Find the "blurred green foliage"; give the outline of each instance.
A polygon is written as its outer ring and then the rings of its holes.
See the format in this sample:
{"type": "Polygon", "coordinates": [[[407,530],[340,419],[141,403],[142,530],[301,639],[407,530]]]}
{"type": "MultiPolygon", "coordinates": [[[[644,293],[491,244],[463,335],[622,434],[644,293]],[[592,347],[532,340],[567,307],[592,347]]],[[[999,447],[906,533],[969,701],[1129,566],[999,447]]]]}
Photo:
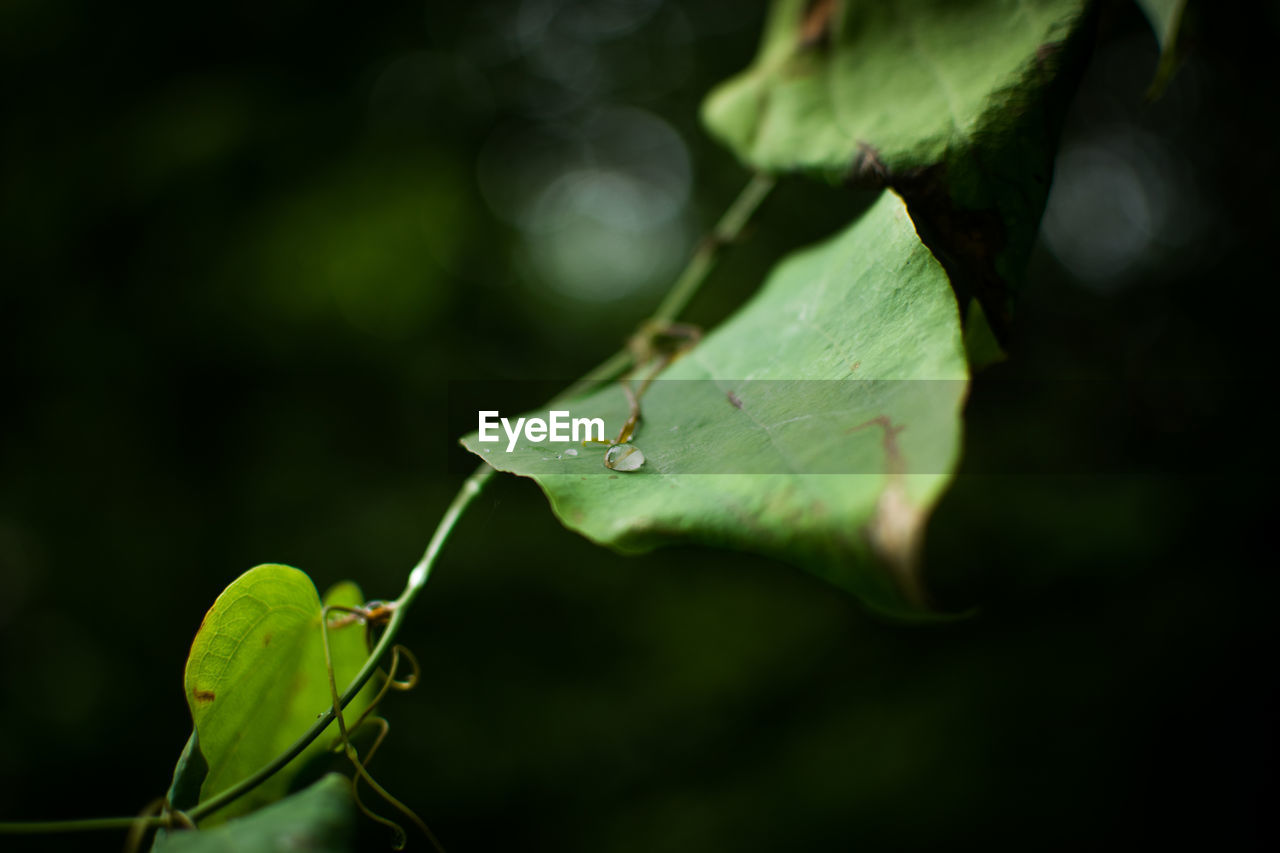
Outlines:
{"type": "MultiPolygon", "coordinates": [[[[964,470],[931,524],[927,570],[944,603],[984,607],[968,623],[924,631],[879,623],[822,582],[757,558],[690,548],[621,559],[561,529],[530,482],[498,481],[462,523],[403,634],[423,662],[424,686],[384,706],[394,728],[373,772],[426,818],[449,849],[662,850],[1056,848],[1138,839],[1247,850],[1272,833],[1259,783],[1274,765],[1269,485],[1244,434],[1269,386],[1275,121],[1257,95],[1275,89],[1275,13],[1205,19],[1189,61],[1156,105],[1141,100],[1157,58],[1153,37],[1137,10],[1115,2],[1100,18],[1100,43],[1070,117],[1063,151],[1124,136],[1139,150],[1154,138],[1175,226],[1103,258],[1037,250],[1007,363],[978,378],[969,405],[964,470]],[[1207,397],[1125,396],[1117,414],[1090,410],[1044,377],[1120,381],[1149,376],[1209,379],[1207,397]],[[1052,464],[1020,474],[1019,464],[1046,447],[1052,464]],[[1030,380],[1027,393],[1009,398],[1002,379],[1030,380]]],[[[163,790],[190,728],[180,686],[186,650],[215,594],[248,566],[275,560],[305,568],[321,587],[350,576],[372,596],[394,595],[459,481],[445,420],[447,379],[572,377],[614,350],[655,299],[657,280],[605,299],[573,298],[547,280],[538,229],[484,193],[479,163],[498,132],[547,140],[545,169],[584,168],[574,130],[603,108],[634,107],[660,119],[683,140],[692,178],[671,232],[691,241],[732,198],[745,175],[696,125],[699,99],[753,56],[763,12],[702,1],[438,4],[245,3],[203,7],[31,0],[0,5],[3,225],[0,229],[0,729],[0,817],[32,819],[132,813],[163,790]]],[[[709,326],[752,293],[776,258],[833,231],[865,197],[795,183],[780,187],[745,244],[730,252],[689,315],[709,326]]],[[[1051,222],[1105,221],[1120,208],[1105,197],[1051,222]]],[[[85,847],[75,838],[33,841],[35,849],[85,847]]],[[[677,169],[645,184],[679,188],[677,169]]]]}

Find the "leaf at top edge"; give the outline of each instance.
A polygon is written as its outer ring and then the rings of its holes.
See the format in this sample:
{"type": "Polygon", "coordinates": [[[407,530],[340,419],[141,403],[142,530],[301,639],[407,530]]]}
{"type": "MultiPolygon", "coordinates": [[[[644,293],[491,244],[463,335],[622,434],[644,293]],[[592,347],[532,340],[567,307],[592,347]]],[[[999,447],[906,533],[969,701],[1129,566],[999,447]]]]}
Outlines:
{"type": "Polygon", "coordinates": [[[756,60],[748,69],[718,86],[703,103],[703,119],[710,132],[752,168],[774,173],[805,172],[830,180],[889,185],[904,196],[926,242],[939,253],[955,279],[957,264],[968,268],[955,287],[979,298],[998,333],[1007,325],[1008,297],[1020,284],[1047,196],[1058,132],[1081,51],[1065,49],[1086,18],[1087,0],[817,0],[774,0],[756,60]]]}
{"type": "MultiPolygon", "coordinates": [[[[647,461],[636,473],[614,474],[603,468],[603,447],[521,441],[513,453],[468,434],[462,444],[497,469],[533,478],[548,496],[561,522],[593,540],[627,553],[672,543],[701,543],[763,553],[800,566],[853,593],[877,610],[898,615],[920,615],[922,598],[913,580],[925,518],[952,476],[960,446],[962,406],[968,379],[957,306],[943,270],[919,240],[900,198],[888,191],[852,225],[827,243],[795,254],[778,265],[754,299],[664,372],[643,398],[643,420],[634,440],[647,461]]],[[[629,411],[620,385],[613,384],[566,405],[573,417],[602,417],[613,436],[629,411]]]]}
{"type": "MultiPolygon", "coordinates": [[[[194,721],[198,746],[209,768],[199,792],[202,802],[248,777],[293,744],[331,704],[321,633],[321,600],[307,574],[283,565],[262,565],[245,572],[224,590],[205,617],[193,643],[186,666],[185,693],[194,721]]],[[[280,772],[244,796],[202,821],[209,827],[282,797],[292,775],[311,757],[330,746],[332,735],[326,732],[280,772]]],[[[330,631],[335,673],[340,691],[354,678],[367,656],[362,626],[355,624],[330,631]]],[[[324,603],[349,606],[364,604],[359,588],[350,582],[331,588],[324,603]]],[[[366,706],[373,688],[371,684],[348,706],[347,717],[352,719],[366,706]]]]}
{"type": "Polygon", "coordinates": [[[158,853],[276,853],[283,850],[322,853],[340,853],[352,849],[355,825],[355,811],[350,780],[338,774],[329,774],[307,788],[247,816],[230,821],[213,829],[169,832],[157,840],[152,849],[158,853]]]}
{"type": "Polygon", "coordinates": [[[1136,0],[1139,6],[1149,22],[1156,37],[1160,52],[1158,64],[1149,93],[1153,97],[1158,96],[1164,89],[1176,69],[1178,53],[1178,37],[1181,27],[1186,4],[1186,0],[1136,0]]]}
{"type": "Polygon", "coordinates": [[[1137,3],[1150,23],[1157,39],[1158,44],[1162,52],[1173,50],[1187,0],[1137,0],[1137,3]]]}

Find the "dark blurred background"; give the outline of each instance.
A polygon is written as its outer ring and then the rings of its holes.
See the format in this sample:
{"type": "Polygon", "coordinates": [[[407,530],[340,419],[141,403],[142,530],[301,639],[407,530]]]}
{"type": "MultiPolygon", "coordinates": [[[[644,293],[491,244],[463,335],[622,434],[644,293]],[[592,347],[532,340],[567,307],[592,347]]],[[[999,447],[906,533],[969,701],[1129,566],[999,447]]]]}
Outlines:
{"type": "MultiPolygon", "coordinates": [[[[285,562],[307,570],[321,588],[349,576],[372,597],[395,596],[460,480],[444,416],[450,380],[573,378],[616,349],[747,177],[697,124],[700,97],[753,56],[764,6],[693,0],[513,0],[480,4],[237,2],[208,6],[9,0],[0,6],[3,203],[0,268],[0,820],[131,814],[164,790],[190,726],[180,684],[185,653],[203,614],[224,585],[257,562],[285,562]]],[[[424,815],[450,850],[1060,849],[1180,840],[1220,849],[1260,849],[1274,832],[1260,785],[1275,772],[1270,631],[1276,591],[1271,473],[1276,209],[1276,10],[1200,4],[1188,60],[1159,103],[1143,100],[1157,60],[1154,38],[1136,10],[1113,2],[1067,126],[1054,191],[1006,362],[976,378],[962,471],[931,522],[927,577],[944,605],[982,607],[971,620],[927,630],[884,623],[806,573],[746,555],[687,548],[622,559],[562,529],[531,482],[496,480],[463,520],[403,633],[425,667],[422,689],[386,703],[394,732],[373,769],[387,787],[424,815]],[[1063,390],[1083,379],[1130,403],[1104,418],[1063,390]],[[1048,470],[1021,474],[1008,458],[1035,459],[1040,447],[1056,454],[1048,470]]],[[[690,319],[712,325],[744,301],[777,258],[836,230],[865,199],[798,180],[785,182],[691,307],[690,319]]],[[[41,839],[40,849],[116,849],[117,836],[41,839]]]]}

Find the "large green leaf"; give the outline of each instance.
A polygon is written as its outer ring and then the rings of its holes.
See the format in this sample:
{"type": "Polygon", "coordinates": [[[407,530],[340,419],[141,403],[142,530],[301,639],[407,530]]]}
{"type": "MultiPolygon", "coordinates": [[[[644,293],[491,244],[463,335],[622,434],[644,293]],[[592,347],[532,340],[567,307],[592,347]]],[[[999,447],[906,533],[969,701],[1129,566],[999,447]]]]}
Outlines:
{"type": "MultiPolygon", "coordinates": [[[[698,542],[761,552],[796,563],[855,593],[878,609],[904,614],[921,603],[912,578],[924,519],[951,475],[958,453],[967,373],[956,303],[944,272],[918,238],[899,197],[887,191],[859,220],[836,238],[786,259],[748,305],[674,364],[643,398],[644,419],[634,441],[648,460],[636,473],[617,474],[602,467],[603,448],[523,441],[509,454],[505,443],[482,443],[474,432],[462,442],[497,469],[535,478],[564,524],[598,542],[629,552],[672,542],[698,542]]],[[[620,385],[612,385],[564,406],[576,417],[603,417],[612,435],[629,411],[620,385]]]]}
{"type": "Polygon", "coordinates": [[[904,195],[927,242],[941,253],[960,290],[980,298],[992,325],[1000,332],[1006,322],[1008,292],[1021,278],[1047,195],[1065,87],[1052,85],[1063,77],[1064,43],[1083,22],[1086,0],[822,0],[775,0],[757,58],[747,70],[716,88],[704,103],[703,118],[710,131],[752,168],[773,172],[807,171],[832,180],[889,184],[904,195]]]}
{"type": "MultiPolygon", "coordinates": [[[[219,793],[260,769],[298,739],[331,704],[321,635],[321,600],[307,574],[283,565],[262,565],[245,572],[224,590],[205,617],[193,643],[186,666],[185,692],[195,725],[195,739],[208,767],[200,792],[201,801],[219,793]]],[[[277,775],[206,820],[210,826],[282,797],[297,769],[332,740],[323,736],[277,775]]],[[[355,677],[367,656],[362,627],[354,624],[331,631],[334,668],[340,691],[355,677]]],[[[350,582],[332,587],[324,604],[353,606],[364,604],[359,588],[350,582]]],[[[349,706],[348,716],[356,716],[368,702],[368,689],[349,706]]]]}
{"type": "Polygon", "coordinates": [[[351,781],[338,774],[329,774],[309,787],[253,814],[208,830],[171,832],[158,839],[152,849],[158,853],[278,853],[282,851],[311,851],[315,853],[339,853],[351,849],[355,824],[355,809],[351,794],[351,781]]]}

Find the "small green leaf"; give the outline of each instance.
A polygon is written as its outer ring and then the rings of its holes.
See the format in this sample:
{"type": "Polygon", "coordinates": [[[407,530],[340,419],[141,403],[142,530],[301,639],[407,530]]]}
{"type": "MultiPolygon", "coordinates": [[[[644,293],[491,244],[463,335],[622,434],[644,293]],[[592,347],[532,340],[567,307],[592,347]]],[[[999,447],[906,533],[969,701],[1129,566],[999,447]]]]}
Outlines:
{"type": "MultiPolygon", "coordinates": [[[[216,600],[197,633],[186,665],[185,688],[200,750],[209,768],[200,791],[203,801],[255,773],[298,739],[331,704],[321,634],[321,601],[307,574],[283,565],[261,565],[238,577],[216,600]]],[[[320,737],[280,773],[204,821],[210,826],[282,797],[291,777],[311,756],[325,749],[333,738],[320,737]]],[[[330,632],[337,682],[340,692],[352,680],[368,656],[361,626],[354,624],[330,632]]],[[[335,585],[324,603],[355,607],[364,603],[359,589],[352,583],[335,585]]],[[[370,697],[371,685],[347,708],[348,718],[358,715],[370,697]]]]}
{"type": "MultiPolygon", "coordinates": [[[[665,543],[696,542],[760,552],[797,564],[858,595],[877,609],[898,614],[918,612],[921,599],[913,581],[919,542],[927,514],[951,476],[959,452],[961,407],[967,388],[967,371],[955,299],[943,270],[920,242],[899,197],[886,191],[874,206],[837,238],[784,260],[748,305],[673,364],[643,397],[643,421],[631,443],[643,450],[645,465],[627,474],[613,474],[603,466],[603,447],[563,448],[523,441],[509,454],[505,443],[480,443],[476,432],[462,439],[465,446],[497,469],[533,478],[545,492],[562,523],[596,541],[625,552],[643,551],[665,543]]],[[[629,414],[626,398],[616,383],[565,406],[575,418],[602,417],[613,435],[629,414]]]]}
{"type": "Polygon", "coordinates": [[[309,787],[253,814],[211,829],[169,832],[151,848],[158,853],[277,853],[281,851],[311,851],[315,853],[340,853],[352,849],[355,823],[355,810],[350,791],[351,781],[338,774],[329,774],[309,787]]]}
{"type": "Polygon", "coordinates": [[[187,810],[199,803],[199,795],[209,769],[200,750],[196,732],[194,728],[176,764],[171,785],[167,793],[168,802],[173,809],[187,810]]]}
{"type": "Polygon", "coordinates": [[[1086,0],[832,0],[828,2],[777,0],[772,8],[758,56],[747,70],[717,87],[703,103],[703,119],[709,130],[753,169],[776,173],[805,172],[833,181],[888,185],[903,194],[929,245],[945,252],[949,271],[966,267],[957,287],[981,299],[995,330],[1003,334],[1008,297],[1021,281],[1047,196],[1059,126],[1070,87],[1056,84],[1073,79],[1080,51],[1065,49],[1085,18],[1086,0]]]}

